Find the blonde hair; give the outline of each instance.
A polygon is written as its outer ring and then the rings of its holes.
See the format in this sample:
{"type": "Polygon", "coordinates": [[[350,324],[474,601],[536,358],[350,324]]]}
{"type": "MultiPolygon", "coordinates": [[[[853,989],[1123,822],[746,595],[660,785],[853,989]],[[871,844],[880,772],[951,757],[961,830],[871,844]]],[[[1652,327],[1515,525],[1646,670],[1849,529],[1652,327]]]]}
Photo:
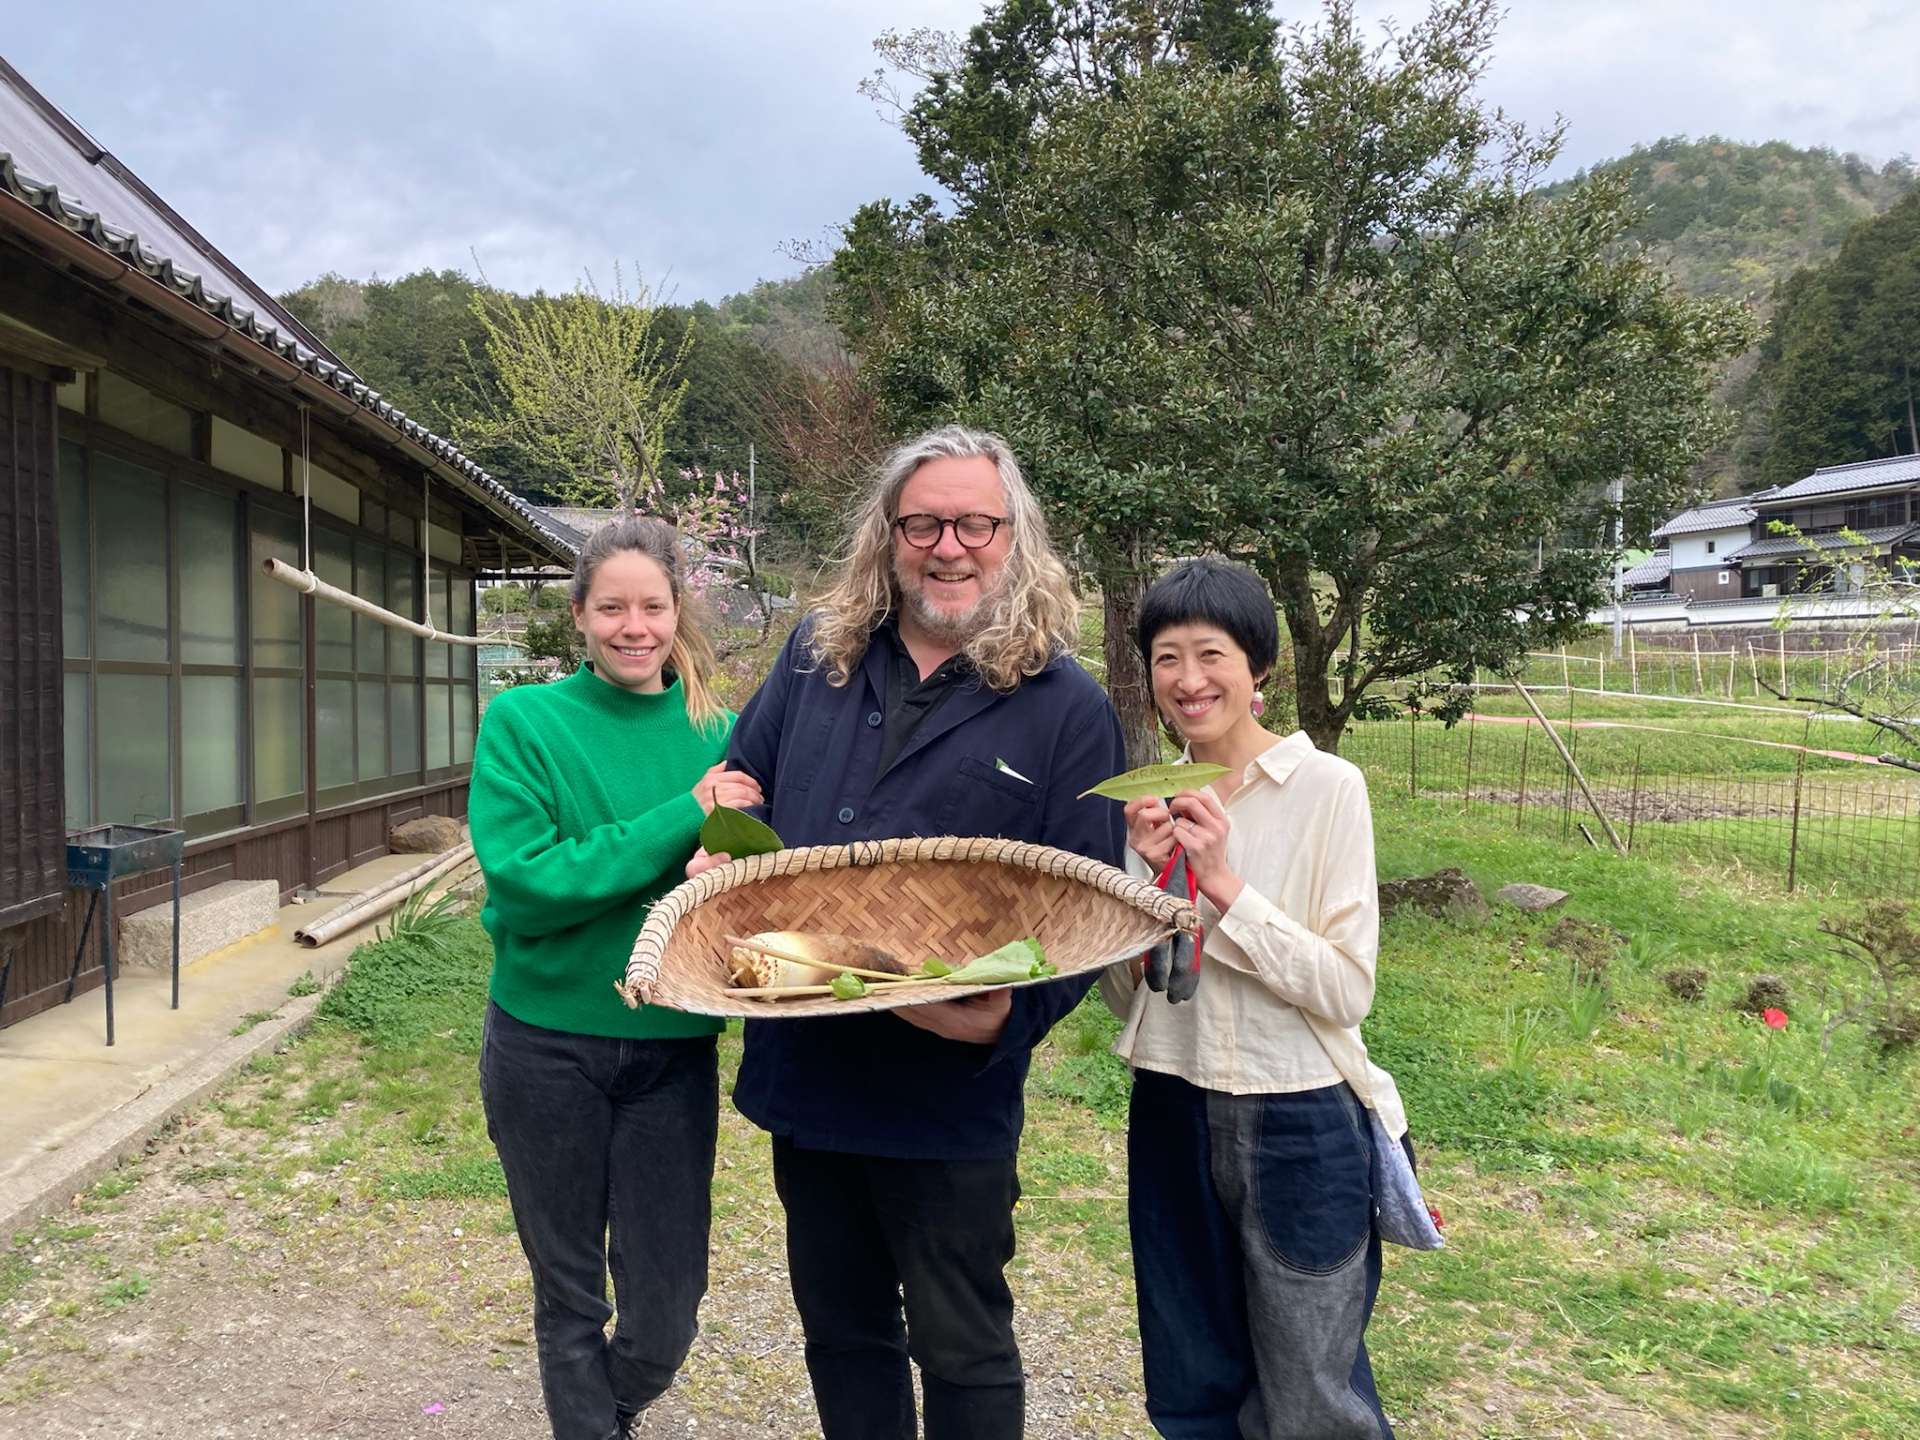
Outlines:
{"type": "Polygon", "coordinates": [[[677,612],[673,642],[665,663],[679,678],[689,719],[696,729],[706,729],[722,720],[726,713],[713,690],[713,677],[719,663],[704,626],[704,607],[698,596],[688,591],[683,583],[683,554],[678,530],[669,522],[653,517],[630,515],[604,523],[593,531],[578,556],[569,594],[574,607],[584,607],[598,566],[615,553],[636,552],[654,561],[667,577],[677,612]]]}
{"type": "Polygon", "coordinates": [[[900,597],[893,564],[893,529],[900,494],[919,466],[938,458],[987,458],[996,466],[1011,527],[1011,541],[998,587],[988,599],[986,623],[960,650],[992,689],[1009,692],[1072,647],[1078,636],[1080,604],[1066,569],[1052,548],[1043,512],[1004,438],[956,424],[932,430],[896,448],[883,462],[868,493],[853,518],[838,581],[817,604],[810,639],[814,658],[826,667],[831,685],[844,686],[864,655],[875,627],[898,608],[900,597]]]}

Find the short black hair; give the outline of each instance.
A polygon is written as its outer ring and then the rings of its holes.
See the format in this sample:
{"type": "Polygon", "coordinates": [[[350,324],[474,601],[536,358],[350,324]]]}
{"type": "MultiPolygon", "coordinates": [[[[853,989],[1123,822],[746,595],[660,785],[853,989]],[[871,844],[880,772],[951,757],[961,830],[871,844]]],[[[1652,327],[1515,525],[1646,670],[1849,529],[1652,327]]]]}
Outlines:
{"type": "Polygon", "coordinates": [[[1143,596],[1136,629],[1136,641],[1143,660],[1151,662],[1151,646],[1161,631],[1177,625],[1195,623],[1209,624],[1223,630],[1246,654],[1252,674],[1258,679],[1270,673],[1278,656],[1279,641],[1275,607],[1268,586],[1249,568],[1215,556],[1183,561],[1153,583],[1143,596]]]}

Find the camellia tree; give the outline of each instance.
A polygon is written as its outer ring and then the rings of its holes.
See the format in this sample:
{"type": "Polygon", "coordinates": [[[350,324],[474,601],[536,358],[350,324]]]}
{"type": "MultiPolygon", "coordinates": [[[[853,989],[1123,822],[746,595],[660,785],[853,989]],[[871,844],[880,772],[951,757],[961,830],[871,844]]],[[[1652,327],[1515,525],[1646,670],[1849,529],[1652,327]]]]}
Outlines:
{"type": "MultiPolygon", "coordinates": [[[[1532,138],[1475,98],[1496,21],[1490,0],[1438,0],[1422,24],[1378,46],[1362,38],[1349,0],[1332,0],[1317,26],[1289,30],[1255,54],[1138,44],[1141,6],[1110,7],[1145,62],[1105,68],[1098,86],[1050,86],[1032,107],[993,103],[992,153],[979,165],[928,172],[966,181],[950,214],[928,201],[870,206],[856,216],[835,267],[842,311],[870,382],[902,418],[957,414],[1008,433],[1105,598],[1110,682],[1131,662],[1128,630],[1141,583],[1167,558],[1207,548],[1246,559],[1273,587],[1290,640],[1300,723],[1324,749],[1383,681],[1430,693],[1443,715],[1465,707],[1457,684],[1581,626],[1610,574],[1608,493],[1623,479],[1631,523],[1670,509],[1715,425],[1708,393],[1717,365],[1751,341],[1751,320],[1728,303],[1686,299],[1624,235],[1634,216],[1619,180],[1591,179],[1550,204],[1531,192],[1558,149],[1559,132],[1532,138]]],[[[965,66],[1020,76],[1005,52],[1026,30],[995,23],[1045,7],[1083,17],[1089,6],[1006,5],[973,34],[965,66]]],[[[1138,683],[1113,686],[1136,756],[1152,748],[1152,712],[1138,683]]],[[[1170,29],[1206,10],[1209,35],[1250,36],[1211,6],[1166,5],[1170,29]]],[[[935,96],[998,93],[971,73],[928,86],[935,96]]]]}

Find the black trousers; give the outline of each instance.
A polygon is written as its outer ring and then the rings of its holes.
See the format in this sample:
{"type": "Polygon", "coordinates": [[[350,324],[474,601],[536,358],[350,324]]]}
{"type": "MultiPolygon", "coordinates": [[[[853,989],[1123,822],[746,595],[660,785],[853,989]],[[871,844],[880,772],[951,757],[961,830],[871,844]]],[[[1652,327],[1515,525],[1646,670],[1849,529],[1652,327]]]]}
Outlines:
{"type": "Polygon", "coordinates": [[[481,1056],[481,1091],[490,1134],[502,1160],[518,1234],[532,1271],[535,1337],[546,1405],[555,1440],[608,1440],[668,1388],[694,1341],[698,1306],[707,1287],[710,1199],[717,1131],[717,1054],[715,1037],[646,1040],[574,1035],[525,1024],[490,1003],[481,1056]],[[612,1337],[607,1335],[609,1272],[618,1310],[612,1337]]]}
{"type": "Polygon", "coordinates": [[[1014,1159],[977,1161],[900,1160],[805,1149],[777,1136],[773,1142],[774,1179],[787,1215],[789,1276],[806,1337],[806,1359],[825,1440],[915,1440],[917,1433],[909,1358],[920,1367],[927,1440],[1021,1440],[1024,1422],[1024,1380],[1012,1324],[1013,1304],[1003,1271],[1015,1252],[1013,1210],[1019,1189],[1014,1159]]]}

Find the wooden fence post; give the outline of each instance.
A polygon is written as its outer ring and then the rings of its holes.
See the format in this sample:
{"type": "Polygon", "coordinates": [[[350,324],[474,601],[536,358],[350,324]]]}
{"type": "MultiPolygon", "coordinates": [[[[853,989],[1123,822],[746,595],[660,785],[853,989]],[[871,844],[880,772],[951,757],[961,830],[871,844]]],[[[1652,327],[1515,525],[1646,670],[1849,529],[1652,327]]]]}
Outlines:
{"type": "Polygon", "coordinates": [[[1523,725],[1523,746],[1520,767],[1518,796],[1516,806],[1516,831],[1523,828],[1526,794],[1528,753],[1530,742],[1531,724],[1523,725]]]}
{"type": "Polygon", "coordinates": [[[1630,670],[1630,686],[1632,693],[1638,694],[1637,663],[1637,652],[1634,634],[1630,627],[1627,629],[1628,654],[1630,670]]]}
{"type": "Polygon", "coordinates": [[[1464,809],[1470,812],[1472,797],[1473,754],[1477,712],[1470,703],[1468,720],[1469,724],[1466,756],[1464,809]]]}
{"type": "Polygon", "coordinates": [[[1409,774],[1410,798],[1417,798],[1417,710],[1409,706],[1409,774]]]}
{"type": "Polygon", "coordinates": [[[1698,634],[1696,630],[1691,635],[1693,658],[1696,681],[1696,693],[1704,696],[1704,683],[1698,639],[1698,634]]]}
{"type": "Polygon", "coordinates": [[[1633,845],[1637,820],[1637,812],[1641,773],[1642,745],[1636,744],[1633,762],[1627,842],[1627,853],[1631,853],[1633,845]]]}

